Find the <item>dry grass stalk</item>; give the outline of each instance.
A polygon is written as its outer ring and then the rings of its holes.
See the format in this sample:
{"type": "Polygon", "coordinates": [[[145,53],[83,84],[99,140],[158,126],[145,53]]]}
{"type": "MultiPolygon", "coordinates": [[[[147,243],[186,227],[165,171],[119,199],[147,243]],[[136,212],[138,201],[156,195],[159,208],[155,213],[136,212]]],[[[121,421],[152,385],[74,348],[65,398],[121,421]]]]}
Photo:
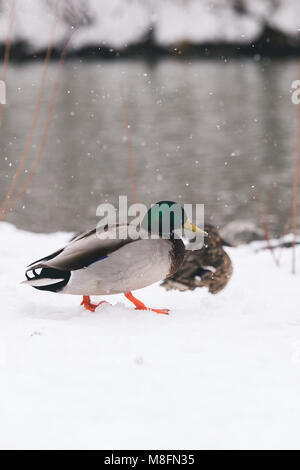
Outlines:
{"type": "Polygon", "coordinates": [[[62,69],[66,56],[69,45],[73,36],[76,31],[74,31],[68,40],[66,44],[63,49],[59,63],[51,95],[49,107],[48,108],[46,121],[40,145],[38,149],[32,165],[30,170],[25,181],[19,190],[6,211],[12,211],[16,204],[18,200],[22,195],[25,191],[29,184],[38,167],[47,141],[48,133],[52,118],[56,95],[62,69]]]}
{"type": "MultiPolygon", "coordinates": [[[[292,226],[293,238],[292,261],[292,273],[296,275],[296,247],[297,225],[297,218],[298,200],[299,178],[300,163],[299,159],[300,145],[300,103],[296,105],[296,143],[294,165],[294,180],[293,185],[292,208],[292,226]]],[[[300,80],[300,61],[299,64],[299,71],[298,75],[300,80]]]]}
{"type": "Polygon", "coordinates": [[[46,78],[50,59],[53,47],[53,43],[57,20],[58,14],[58,6],[60,0],[56,0],[55,9],[55,13],[52,26],[51,31],[50,39],[43,67],[42,75],[39,88],[37,100],[35,107],[34,114],[31,126],[20,161],[19,162],[17,169],[7,193],[3,202],[0,209],[0,221],[6,217],[8,211],[7,207],[16,187],[25,165],[30,149],[35,129],[38,121],[41,103],[42,96],[45,85],[46,78]]]}
{"type": "Polygon", "coordinates": [[[122,103],[123,117],[126,130],[126,134],[128,149],[129,163],[130,177],[132,193],[133,203],[138,203],[137,198],[136,184],[135,173],[134,154],[133,147],[131,137],[130,127],[127,109],[125,97],[123,88],[123,84],[121,81],[120,86],[120,94],[122,103]]]}
{"type": "Polygon", "coordinates": [[[259,221],[264,233],[264,237],[267,244],[267,246],[273,258],[276,265],[279,266],[279,262],[275,255],[274,249],[273,248],[270,242],[270,237],[269,222],[270,206],[273,195],[274,196],[276,188],[273,188],[273,189],[267,199],[266,204],[265,211],[265,215],[267,218],[267,222],[261,212],[259,201],[257,196],[255,196],[255,206],[258,218],[259,221]]]}

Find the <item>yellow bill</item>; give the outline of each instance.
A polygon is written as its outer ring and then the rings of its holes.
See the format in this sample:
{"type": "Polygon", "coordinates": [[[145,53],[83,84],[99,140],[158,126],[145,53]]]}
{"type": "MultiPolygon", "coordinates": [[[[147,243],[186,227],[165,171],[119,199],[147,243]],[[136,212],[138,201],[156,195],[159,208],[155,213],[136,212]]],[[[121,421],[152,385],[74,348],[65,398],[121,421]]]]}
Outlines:
{"type": "Polygon", "coordinates": [[[195,225],[188,219],[187,219],[183,227],[188,230],[201,234],[204,236],[206,236],[209,234],[195,225]]]}

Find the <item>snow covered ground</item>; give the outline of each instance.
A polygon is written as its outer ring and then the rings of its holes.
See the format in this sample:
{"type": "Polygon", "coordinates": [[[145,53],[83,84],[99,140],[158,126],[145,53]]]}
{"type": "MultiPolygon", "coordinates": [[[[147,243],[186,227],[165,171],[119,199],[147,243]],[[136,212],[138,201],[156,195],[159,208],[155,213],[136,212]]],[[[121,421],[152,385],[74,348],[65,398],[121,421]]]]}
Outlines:
{"type": "MultiPolygon", "coordinates": [[[[168,46],[185,42],[195,43],[218,42],[248,44],[255,40],[263,31],[266,25],[295,39],[299,33],[300,23],[299,17],[300,9],[299,0],[200,0],[109,0],[64,0],[60,6],[54,44],[59,45],[67,40],[72,25],[80,28],[72,40],[72,47],[79,48],[96,44],[123,49],[129,44],[138,43],[153,28],[155,42],[163,46],[168,46]]],[[[15,15],[15,25],[12,41],[25,41],[34,52],[47,48],[56,0],[18,0],[15,15]]],[[[0,16],[0,41],[5,43],[12,0],[2,0],[0,16]]]]}
{"type": "MultiPolygon", "coordinates": [[[[6,223],[0,223],[1,291],[0,337],[0,447],[7,449],[25,448],[97,448],[101,449],[168,448],[300,448],[300,314],[299,275],[290,275],[291,250],[282,250],[282,267],[277,269],[268,251],[256,252],[257,244],[229,250],[235,269],[233,278],[224,292],[216,296],[209,295],[204,289],[193,292],[167,292],[156,284],[137,293],[137,297],[154,307],[168,307],[173,309],[168,317],[145,311],[136,311],[123,296],[108,297],[115,306],[103,305],[94,315],[83,310],[78,297],[43,293],[19,284],[23,278],[25,265],[61,246],[71,235],[62,233],[46,235],[23,232],[6,223]]],[[[300,270],[300,250],[298,250],[298,265],[300,270]]]]}

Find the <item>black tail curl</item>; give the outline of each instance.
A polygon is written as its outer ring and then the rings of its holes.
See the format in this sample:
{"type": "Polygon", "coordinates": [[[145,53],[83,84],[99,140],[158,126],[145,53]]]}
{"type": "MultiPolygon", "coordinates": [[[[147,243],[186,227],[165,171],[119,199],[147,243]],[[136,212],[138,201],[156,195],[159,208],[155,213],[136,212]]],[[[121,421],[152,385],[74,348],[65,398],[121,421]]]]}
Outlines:
{"type": "Polygon", "coordinates": [[[35,286],[33,284],[33,287],[39,290],[49,291],[54,292],[58,292],[62,290],[67,284],[69,280],[71,275],[71,271],[64,271],[53,268],[36,265],[32,268],[28,267],[30,268],[25,272],[26,277],[28,281],[37,280],[41,280],[45,279],[45,285],[35,286]],[[47,284],[48,279],[56,279],[60,280],[56,283],[47,284]],[[32,273],[32,276],[28,275],[32,273]]]}

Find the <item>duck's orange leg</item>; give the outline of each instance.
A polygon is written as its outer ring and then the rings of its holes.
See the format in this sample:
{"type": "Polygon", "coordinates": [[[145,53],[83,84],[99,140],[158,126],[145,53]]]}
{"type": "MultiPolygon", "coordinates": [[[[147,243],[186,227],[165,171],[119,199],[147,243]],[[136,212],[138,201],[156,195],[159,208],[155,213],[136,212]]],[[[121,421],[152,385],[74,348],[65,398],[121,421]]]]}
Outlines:
{"type": "Polygon", "coordinates": [[[135,306],[135,309],[140,310],[147,310],[155,312],[159,314],[168,314],[169,310],[170,309],[157,309],[149,308],[143,303],[134,297],[132,293],[130,292],[128,292],[124,294],[126,298],[132,302],[135,306]]]}
{"type": "Polygon", "coordinates": [[[91,311],[91,312],[95,312],[96,308],[100,305],[104,303],[108,303],[106,301],[102,301],[97,304],[92,304],[91,301],[90,296],[83,296],[83,301],[82,299],[81,305],[83,305],[85,309],[91,311]]]}

